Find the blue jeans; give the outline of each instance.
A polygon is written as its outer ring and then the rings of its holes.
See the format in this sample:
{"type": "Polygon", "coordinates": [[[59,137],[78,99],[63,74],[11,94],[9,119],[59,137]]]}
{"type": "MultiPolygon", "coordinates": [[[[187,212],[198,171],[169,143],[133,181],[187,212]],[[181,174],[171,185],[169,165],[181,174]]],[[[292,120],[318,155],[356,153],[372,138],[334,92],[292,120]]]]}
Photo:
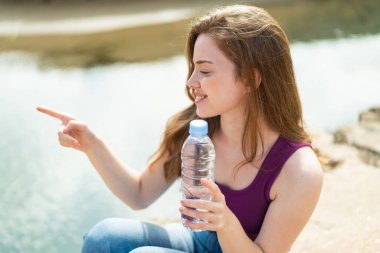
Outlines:
{"type": "Polygon", "coordinates": [[[82,253],[125,253],[129,252],[138,253],[155,253],[179,253],[183,252],[198,253],[222,253],[217,237],[216,233],[211,231],[193,232],[185,228],[179,223],[170,224],[162,226],[130,219],[108,218],[95,225],[84,237],[84,241],[82,253]]]}

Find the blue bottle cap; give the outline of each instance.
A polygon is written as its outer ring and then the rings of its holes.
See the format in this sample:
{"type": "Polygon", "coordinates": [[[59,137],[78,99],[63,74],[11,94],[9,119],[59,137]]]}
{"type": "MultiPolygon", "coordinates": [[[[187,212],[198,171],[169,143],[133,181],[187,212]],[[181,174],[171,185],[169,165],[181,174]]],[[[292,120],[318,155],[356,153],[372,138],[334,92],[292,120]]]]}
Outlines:
{"type": "Polygon", "coordinates": [[[193,119],[190,123],[190,129],[189,131],[191,135],[207,135],[208,133],[208,125],[207,121],[198,119],[194,120],[193,119]]]}

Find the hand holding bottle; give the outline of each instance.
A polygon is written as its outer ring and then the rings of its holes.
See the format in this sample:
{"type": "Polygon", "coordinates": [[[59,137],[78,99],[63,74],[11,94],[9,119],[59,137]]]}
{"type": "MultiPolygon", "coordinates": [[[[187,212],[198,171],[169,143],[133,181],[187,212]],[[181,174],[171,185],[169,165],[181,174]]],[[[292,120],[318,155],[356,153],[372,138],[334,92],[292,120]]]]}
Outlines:
{"type": "Polygon", "coordinates": [[[239,222],[237,218],[233,213],[228,207],[225,200],[225,197],[216,183],[206,178],[201,178],[201,183],[204,187],[208,188],[212,195],[212,199],[211,201],[199,199],[181,199],[181,206],[179,210],[181,214],[190,218],[184,221],[189,228],[194,231],[201,231],[205,230],[214,231],[220,233],[225,231],[229,231],[236,226],[239,222]],[[192,222],[192,219],[196,221],[201,220],[205,222],[192,222]]]}

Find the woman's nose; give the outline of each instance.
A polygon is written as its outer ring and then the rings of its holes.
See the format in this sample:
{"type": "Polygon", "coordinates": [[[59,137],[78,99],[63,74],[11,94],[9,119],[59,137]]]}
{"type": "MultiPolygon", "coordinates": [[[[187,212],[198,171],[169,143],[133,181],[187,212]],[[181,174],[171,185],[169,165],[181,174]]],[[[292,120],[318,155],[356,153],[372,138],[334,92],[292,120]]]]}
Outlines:
{"type": "Polygon", "coordinates": [[[186,84],[189,88],[196,89],[194,88],[199,88],[200,86],[199,80],[196,79],[198,78],[196,78],[194,73],[193,73],[188,80],[186,84]]]}

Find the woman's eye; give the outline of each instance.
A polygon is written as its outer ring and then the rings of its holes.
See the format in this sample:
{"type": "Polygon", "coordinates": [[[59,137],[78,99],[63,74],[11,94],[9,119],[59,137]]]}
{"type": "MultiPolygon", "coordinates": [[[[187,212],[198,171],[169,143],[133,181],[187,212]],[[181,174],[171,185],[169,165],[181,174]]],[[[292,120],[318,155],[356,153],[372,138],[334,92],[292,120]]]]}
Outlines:
{"type": "Polygon", "coordinates": [[[205,75],[211,73],[207,71],[201,71],[199,72],[205,75]]]}

